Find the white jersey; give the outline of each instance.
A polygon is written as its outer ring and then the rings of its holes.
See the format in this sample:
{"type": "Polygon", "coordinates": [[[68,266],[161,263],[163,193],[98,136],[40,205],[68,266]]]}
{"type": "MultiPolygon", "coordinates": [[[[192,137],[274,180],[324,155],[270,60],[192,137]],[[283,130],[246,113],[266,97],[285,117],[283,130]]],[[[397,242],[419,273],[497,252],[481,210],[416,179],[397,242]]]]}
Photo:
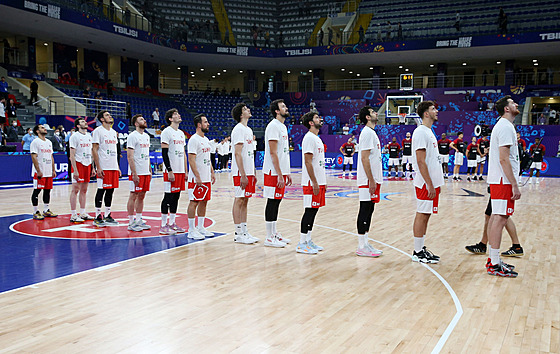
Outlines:
{"type": "Polygon", "coordinates": [[[217,147],[217,143],[216,143],[213,138],[212,140],[209,140],[210,144],[211,152],[211,154],[215,153],[217,147]]]}
{"type": "Polygon", "coordinates": [[[255,175],[254,154],[252,146],[253,138],[253,132],[251,128],[239,123],[232,129],[231,138],[233,147],[232,160],[232,172],[233,176],[239,176],[238,164],[236,160],[235,151],[235,146],[238,144],[243,144],[241,155],[242,155],[242,160],[245,172],[247,176],[251,176],[255,175]]]}
{"type": "MultiPolygon", "coordinates": [[[[208,138],[201,136],[197,134],[193,134],[188,142],[187,149],[189,154],[196,154],[196,165],[200,176],[203,183],[207,182],[211,182],[211,172],[210,149],[210,144],[208,138]]],[[[188,177],[189,181],[196,179],[194,173],[192,172],[192,168],[190,168],[188,173],[188,177]]]]}
{"type": "Polygon", "coordinates": [[[277,141],[277,154],[282,175],[286,175],[290,174],[290,159],[289,150],[288,135],[286,126],[277,119],[273,119],[268,125],[265,131],[265,153],[263,165],[263,173],[265,174],[278,175],[272,162],[269,141],[277,141]]]}
{"type": "Polygon", "coordinates": [[[364,186],[368,185],[368,179],[361,158],[362,151],[369,151],[369,160],[373,177],[377,184],[383,184],[383,172],[382,163],[381,144],[375,130],[365,126],[362,130],[359,137],[358,153],[357,186],[364,186]]]}
{"type": "Polygon", "coordinates": [[[75,160],[81,164],[87,166],[91,165],[92,161],[92,139],[91,134],[87,132],[83,134],[79,132],[74,132],[71,136],[69,140],[70,148],[75,149],[75,160]]]}
{"type": "MultiPolygon", "coordinates": [[[[161,143],[165,143],[169,146],[168,150],[168,154],[172,171],[175,173],[185,173],[185,137],[184,132],[178,129],[176,130],[170,126],[163,130],[161,137],[161,143]]],[[[166,169],[164,165],[164,171],[167,171],[167,167],[166,169]]]]}
{"type": "Polygon", "coordinates": [[[217,150],[218,154],[224,156],[222,155],[227,155],[228,153],[226,149],[227,149],[227,145],[224,143],[220,143],[219,145],[218,143],[217,150]]]}
{"type": "MultiPolygon", "coordinates": [[[[136,169],[137,175],[151,175],[150,166],[150,138],[146,132],[141,134],[135,130],[128,136],[127,141],[127,149],[134,149],[133,155],[134,154],[133,158],[136,169]]],[[[129,165],[128,170],[128,174],[131,175],[131,169],[129,165]]]]}
{"type": "Polygon", "coordinates": [[[518,183],[520,168],[519,155],[517,145],[517,139],[514,125],[506,119],[500,118],[494,127],[490,138],[489,159],[489,165],[488,170],[487,183],[492,184],[498,184],[502,181],[503,184],[512,184],[512,181],[508,180],[499,161],[499,147],[504,146],[510,146],[509,159],[515,179],[517,179],[513,183],[518,183]]]}
{"type": "Polygon", "coordinates": [[[112,129],[106,130],[103,126],[99,126],[93,131],[92,138],[92,143],[99,144],[98,154],[99,160],[99,166],[97,167],[103,170],[119,170],[118,162],[117,149],[118,140],[116,131],[112,129]]]}
{"type": "MultiPolygon", "coordinates": [[[[48,139],[44,140],[37,138],[31,142],[30,149],[30,153],[37,154],[37,160],[41,171],[44,177],[52,177],[53,175],[52,165],[53,161],[53,151],[52,142],[48,139]]],[[[32,176],[34,176],[37,171],[34,164],[32,164],[32,176]]]]}
{"type": "Polygon", "coordinates": [[[416,151],[419,149],[426,149],[426,160],[425,160],[428,170],[429,175],[435,188],[442,186],[444,183],[443,173],[439,159],[439,153],[437,139],[430,128],[420,124],[414,131],[412,137],[412,152],[413,158],[412,162],[414,171],[417,171],[414,180],[414,186],[421,188],[424,186],[425,182],[418,168],[416,151]]]}
{"type": "Polygon", "coordinates": [[[313,154],[312,162],[312,166],[318,185],[326,185],[326,178],[324,154],[324,144],[320,137],[309,131],[304,137],[302,143],[302,162],[303,166],[302,171],[302,186],[312,185],[305,163],[305,154],[309,153],[313,154]]]}

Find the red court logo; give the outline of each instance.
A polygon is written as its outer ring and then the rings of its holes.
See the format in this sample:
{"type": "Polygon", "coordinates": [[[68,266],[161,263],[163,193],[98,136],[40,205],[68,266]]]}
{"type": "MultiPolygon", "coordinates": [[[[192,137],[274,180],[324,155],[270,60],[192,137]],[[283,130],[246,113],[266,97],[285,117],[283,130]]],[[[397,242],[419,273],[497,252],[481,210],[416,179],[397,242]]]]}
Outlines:
{"type": "MultiPolygon", "coordinates": [[[[127,230],[128,224],[128,217],[127,212],[121,211],[115,211],[110,214],[115,220],[119,222],[119,226],[108,226],[100,228],[93,225],[93,221],[88,221],[76,224],[69,222],[70,214],[60,215],[55,218],[46,218],[43,220],[34,220],[31,218],[19,221],[11,225],[10,229],[17,233],[29,236],[66,239],[98,240],[105,239],[122,239],[139,238],[160,237],[159,231],[161,224],[161,214],[157,212],[153,212],[149,211],[142,214],[142,218],[145,223],[151,226],[151,229],[138,232],[127,230]]],[[[176,222],[178,226],[188,231],[188,221],[187,214],[176,214],[176,222]]],[[[206,217],[204,226],[207,228],[214,225],[214,221],[206,217]]]]}

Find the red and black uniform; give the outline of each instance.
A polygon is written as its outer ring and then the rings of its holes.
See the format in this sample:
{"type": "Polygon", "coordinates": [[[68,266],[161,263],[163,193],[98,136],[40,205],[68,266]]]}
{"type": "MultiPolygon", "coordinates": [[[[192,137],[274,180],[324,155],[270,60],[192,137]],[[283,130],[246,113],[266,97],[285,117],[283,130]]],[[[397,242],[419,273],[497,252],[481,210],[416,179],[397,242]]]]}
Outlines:
{"type": "Polygon", "coordinates": [[[533,158],[533,162],[541,162],[543,161],[543,157],[545,153],[545,146],[542,144],[532,144],[529,150],[530,154],[532,154],[533,158]]]}
{"type": "Polygon", "coordinates": [[[475,144],[472,143],[468,145],[467,150],[467,159],[470,160],[475,160],[477,159],[478,151],[478,144],[475,143],[475,144]]]}
{"type": "Polygon", "coordinates": [[[402,140],[403,157],[404,156],[412,156],[412,140],[411,138],[407,139],[406,138],[402,140]]]}
{"type": "Polygon", "coordinates": [[[399,158],[399,153],[401,149],[401,146],[397,143],[395,142],[394,144],[393,142],[388,145],[389,154],[389,158],[399,158]]]}
{"type": "Polygon", "coordinates": [[[447,139],[440,139],[438,142],[438,146],[439,154],[442,155],[449,155],[449,152],[451,140],[446,138],[447,139]]]}
{"type": "Polygon", "coordinates": [[[344,143],[342,146],[342,148],[346,157],[352,157],[352,153],[353,154],[355,149],[355,145],[352,143],[344,143]]]}
{"type": "Polygon", "coordinates": [[[459,151],[460,153],[464,154],[465,152],[465,144],[463,140],[463,139],[456,138],[453,142],[455,146],[459,151]]]}

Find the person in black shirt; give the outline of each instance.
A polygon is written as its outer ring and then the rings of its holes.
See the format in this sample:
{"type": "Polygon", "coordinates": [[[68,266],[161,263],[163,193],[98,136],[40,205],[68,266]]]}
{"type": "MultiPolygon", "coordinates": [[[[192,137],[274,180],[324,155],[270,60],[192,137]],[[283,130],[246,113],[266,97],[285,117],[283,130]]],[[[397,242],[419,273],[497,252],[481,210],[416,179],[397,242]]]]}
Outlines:
{"type": "Polygon", "coordinates": [[[458,131],[457,137],[454,141],[450,143],[450,147],[455,150],[454,164],[453,181],[462,180],[459,175],[460,171],[460,167],[463,165],[463,161],[465,149],[465,145],[463,141],[463,133],[458,131]]]}
{"type": "Polygon", "coordinates": [[[401,149],[401,147],[397,142],[396,137],[393,137],[391,143],[387,145],[387,149],[389,150],[388,173],[388,178],[391,179],[391,174],[392,166],[396,167],[395,168],[395,178],[399,178],[399,157],[401,149]]]}
{"type": "Polygon", "coordinates": [[[533,156],[533,161],[530,167],[529,175],[530,179],[529,178],[529,183],[533,183],[533,172],[535,169],[537,170],[536,175],[537,179],[536,180],[536,184],[539,184],[540,182],[538,178],[540,177],[540,172],[542,168],[543,157],[546,151],[545,146],[541,144],[541,139],[536,137],[535,142],[529,149],[529,154],[533,156]]]}
{"type": "Polygon", "coordinates": [[[349,138],[347,142],[342,145],[339,150],[344,155],[343,168],[343,175],[345,174],[346,166],[347,164],[351,165],[349,167],[349,172],[353,171],[352,170],[353,162],[353,156],[355,152],[355,146],[352,141],[352,138],[349,138]]]}
{"type": "Polygon", "coordinates": [[[411,132],[406,132],[406,138],[402,140],[402,161],[401,161],[403,168],[403,173],[404,177],[408,179],[412,179],[412,145],[411,132]],[[407,167],[408,164],[408,169],[407,167]]]}
{"type": "MultiPolygon", "coordinates": [[[[482,135],[482,137],[477,140],[478,150],[477,164],[478,176],[478,181],[484,181],[483,177],[484,167],[487,157],[489,150],[490,142],[487,135],[482,135]]],[[[477,176],[475,175],[473,180],[477,180],[477,176]]]]}
{"type": "Polygon", "coordinates": [[[471,144],[468,145],[467,150],[467,181],[470,182],[471,180],[470,176],[475,174],[477,163],[478,150],[478,146],[476,142],[476,137],[472,137],[471,144]]]}
{"type": "Polygon", "coordinates": [[[30,104],[32,104],[37,101],[38,101],[38,85],[36,81],[36,79],[33,79],[31,84],[30,85],[30,96],[31,94],[30,100],[30,104]]]}
{"type": "Polygon", "coordinates": [[[442,168],[444,173],[444,178],[447,179],[448,177],[449,154],[449,152],[451,140],[447,139],[446,133],[442,133],[441,138],[438,142],[438,147],[439,153],[441,157],[442,168]]]}

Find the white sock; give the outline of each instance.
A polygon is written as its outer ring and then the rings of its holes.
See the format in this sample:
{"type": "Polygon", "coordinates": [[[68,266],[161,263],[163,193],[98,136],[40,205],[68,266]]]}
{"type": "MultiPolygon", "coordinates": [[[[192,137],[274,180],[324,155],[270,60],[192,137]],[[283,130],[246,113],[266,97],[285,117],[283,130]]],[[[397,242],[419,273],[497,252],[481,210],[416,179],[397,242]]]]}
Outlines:
{"type": "Polygon", "coordinates": [[[135,215],[135,219],[137,220],[141,220],[142,218],[142,213],[138,213],[135,215]]]}
{"type": "Polygon", "coordinates": [[[97,217],[101,215],[101,208],[96,208],[96,217],[97,217]]]}
{"type": "Polygon", "coordinates": [[[266,221],[265,223],[266,229],[267,238],[271,237],[273,233],[273,222],[266,221]]]}
{"type": "Polygon", "coordinates": [[[197,219],[193,218],[189,218],[188,221],[189,227],[189,231],[194,231],[196,227],[195,224],[195,220],[197,219]]]}
{"type": "Polygon", "coordinates": [[[77,215],[77,214],[76,210],[71,210],[71,213],[72,217],[76,217],[77,215]]]}
{"type": "Polygon", "coordinates": [[[167,225],[167,223],[168,215],[166,214],[162,214],[161,217],[161,227],[165,227],[163,226],[167,225]]]}
{"type": "Polygon", "coordinates": [[[83,214],[81,215],[86,214],[86,209],[85,208],[81,208],[80,210],[80,214],[83,214]]]}
{"type": "Polygon", "coordinates": [[[110,215],[111,209],[111,207],[105,207],[105,215],[106,217],[110,215]]]}
{"type": "Polygon", "coordinates": [[[306,235],[306,241],[311,241],[311,235],[312,231],[308,231],[306,235]]]}
{"type": "Polygon", "coordinates": [[[358,235],[359,247],[360,249],[364,249],[366,247],[367,241],[367,234],[363,234],[365,235],[358,235]]]}
{"type": "Polygon", "coordinates": [[[176,214],[170,213],[169,216],[169,224],[171,225],[175,224],[176,216],[176,214]]]}
{"type": "Polygon", "coordinates": [[[38,210],[38,206],[33,206],[34,212],[35,214],[38,210]]]}
{"type": "Polygon", "coordinates": [[[424,246],[424,237],[414,237],[414,248],[415,252],[421,252],[424,246]]]}
{"type": "Polygon", "coordinates": [[[495,265],[500,263],[500,256],[499,249],[495,249],[490,246],[489,251],[489,253],[492,265],[495,265]]]}
{"type": "Polygon", "coordinates": [[[300,244],[302,244],[306,243],[307,239],[307,234],[305,233],[301,233],[300,236],[300,244]]]}
{"type": "Polygon", "coordinates": [[[246,223],[242,223],[240,224],[242,233],[247,233],[248,231],[247,223],[245,222],[246,223]]]}
{"type": "Polygon", "coordinates": [[[129,224],[133,224],[134,222],[134,215],[128,215],[129,220],[129,224]]]}
{"type": "Polygon", "coordinates": [[[275,234],[277,233],[277,229],[276,225],[277,221],[273,221],[272,224],[272,233],[275,234]]]}
{"type": "Polygon", "coordinates": [[[204,227],[205,218],[204,216],[198,216],[198,228],[202,229],[206,227],[204,227]]]}
{"type": "Polygon", "coordinates": [[[235,224],[235,235],[240,235],[244,232],[242,232],[242,228],[241,224],[235,224]]]}
{"type": "Polygon", "coordinates": [[[49,204],[44,204],[44,212],[47,212],[49,209],[49,204]]]}

